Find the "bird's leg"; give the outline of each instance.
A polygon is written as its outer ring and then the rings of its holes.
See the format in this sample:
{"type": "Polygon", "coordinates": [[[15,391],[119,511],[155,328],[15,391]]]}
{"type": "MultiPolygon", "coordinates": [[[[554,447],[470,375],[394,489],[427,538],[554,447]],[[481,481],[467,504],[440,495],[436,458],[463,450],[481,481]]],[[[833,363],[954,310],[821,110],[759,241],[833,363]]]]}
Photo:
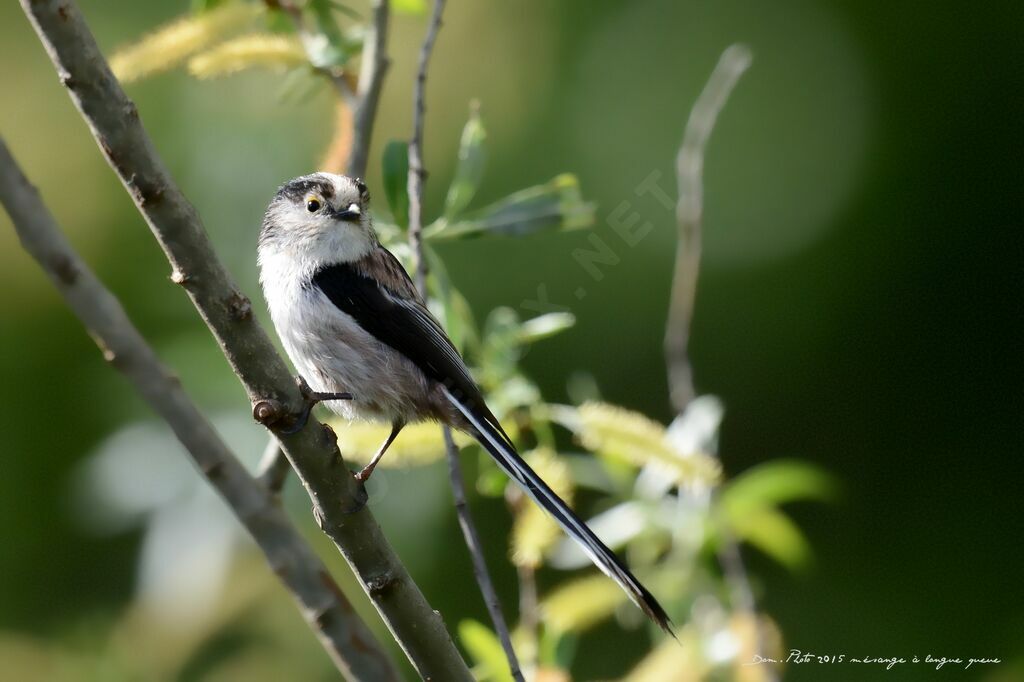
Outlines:
{"type": "Polygon", "coordinates": [[[292,426],[281,430],[281,434],[290,435],[299,432],[307,423],[313,407],[321,402],[331,400],[350,400],[354,397],[349,392],[321,392],[313,391],[302,376],[297,376],[296,380],[304,400],[304,406],[292,426]]]}
{"type": "Polygon", "coordinates": [[[368,464],[359,472],[354,477],[359,481],[365,483],[369,478],[377,464],[389,448],[404,426],[404,423],[397,422],[392,425],[391,433],[368,464]]]}

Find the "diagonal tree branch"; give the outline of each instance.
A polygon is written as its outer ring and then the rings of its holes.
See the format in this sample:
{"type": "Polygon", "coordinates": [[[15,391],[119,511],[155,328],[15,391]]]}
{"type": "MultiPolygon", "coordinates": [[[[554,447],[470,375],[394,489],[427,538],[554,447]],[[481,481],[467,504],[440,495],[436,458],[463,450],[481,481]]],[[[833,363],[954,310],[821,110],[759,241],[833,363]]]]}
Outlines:
{"type": "Polygon", "coordinates": [[[290,464],[275,436],[271,435],[258,464],[256,479],[265,486],[271,494],[279,495],[283,488],[291,468],[290,464]]]}
{"type": "MultiPolygon", "coordinates": [[[[426,279],[428,270],[422,235],[422,204],[423,184],[427,174],[424,167],[422,149],[425,113],[425,90],[428,67],[434,44],[441,26],[445,0],[435,0],[429,27],[420,51],[414,93],[413,132],[408,149],[409,167],[407,189],[409,197],[409,237],[416,264],[416,285],[425,301],[427,297],[426,279]]],[[[511,675],[517,682],[525,682],[511,640],[509,630],[485,560],[479,534],[474,523],[468,506],[458,449],[453,440],[450,428],[446,424],[442,429],[455,507],[461,530],[473,564],[474,575],[508,662],[511,675]]]]}
{"type": "MultiPolygon", "coordinates": [[[[680,415],[696,395],[688,352],[690,328],[695,302],[701,255],[703,207],[703,171],[705,150],[718,116],[743,73],[749,68],[752,58],[749,49],[741,45],[732,45],[724,51],[691,111],[676,160],[678,190],[677,215],[678,236],[675,265],[664,345],[671,401],[680,415]]],[[[729,588],[733,607],[756,619],[756,604],[738,544],[726,529],[722,529],[723,536],[718,553],[718,560],[729,588]]],[[[763,636],[760,625],[754,620],[757,635],[756,654],[763,654],[763,636]]],[[[764,673],[769,680],[775,679],[774,673],[766,668],[764,673]]]]}
{"type": "Polygon", "coordinates": [[[701,258],[703,199],[702,175],[705,149],[718,115],[739,78],[750,65],[751,57],[749,50],[742,45],[733,45],[725,50],[692,109],[676,159],[678,190],[677,216],[678,236],[675,265],[664,345],[671,399],[676,411],[681,413],[696,394],[693,383],[692,369],[688,355],[688,344],[701,258]]]}
{"type": "Polygon", "coordinates": [[[334,582],[325,566],[272,500],[271,495],[246,471],[182,388],[177,378],[165,367],[129,319],[117,299],[107,290],[69,245],[36,191],[19,169],[4,143],[0,138],[0,200],[10,216],[23,247],[36,259],[103,352],[104,358],[131,382],[137,391],[170,426],[202,474],[213,485],[262,550],[269,565],[297,602],[299,609],[345,679],[369,681],[399,679],[395,668],[334,582]]]}
{"type": "MultiPolygon", "coordinates": [[[[253,317],[249,300],[241,293],[213,251],[198,215],[170,178],[139,121],[138,111],[117,83],[75,5],[68,0],[20,0],[23,7],[50,56],[61,79],[111,165],[135,201],[173,267],[172,280],[182,285],[212,332],[247,392],[257,419],[271,428],[286,427],[303,408],[303,399],[283,360],[253,317]]],[[[436,680],[468,680],[472,678],[437,612],[433,611],[384,537],[371,513],[363,507],[365,492],[345,466],[332,431],[312,419],[307,427],[293,435],[277,434],[287,456],[311,498],[316,519],[352,567],[371,600],[420,676],[436,680]]]]}

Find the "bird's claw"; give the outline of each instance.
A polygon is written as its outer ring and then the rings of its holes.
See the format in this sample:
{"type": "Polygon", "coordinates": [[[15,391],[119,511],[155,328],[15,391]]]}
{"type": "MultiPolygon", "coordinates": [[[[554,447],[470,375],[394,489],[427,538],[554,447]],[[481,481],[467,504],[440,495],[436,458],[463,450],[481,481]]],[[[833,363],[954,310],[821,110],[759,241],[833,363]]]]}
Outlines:
{"type": "Polygon", "coordinates": [[[292,425],[286,428],[280,429],[280,433],[284,435],[292,435],[302,430],[308,421],[314,404],[306,403],[304,407],[297,417],[292,425]]]}
{"type": "Polygon", "coordinates": [[[361,483],[368,481],[374,469],[373,465],[368,465],[359,471],[354,473],[354,478],[361,483]]]}
{"type": "Polygon", "coordinates": [[[350,400],[354,397],[349,392],[319,392],[312,390],[302,375],[295,377],[304,402],[304,406],[295,419],[294,423],[287,428],[279,430],[284,435],[292,435],[302,430],[308,422],[313,407],[321,402],[332,400],[350,400]]]}
{"type": "Polygon", "coordinates": [[[344,514],[353,514],[359,512],[367,505],[368,499],[368,493],[362,480],[356,475],[357,486],[355,493],[353,506],[343,511],[344,514]]]}

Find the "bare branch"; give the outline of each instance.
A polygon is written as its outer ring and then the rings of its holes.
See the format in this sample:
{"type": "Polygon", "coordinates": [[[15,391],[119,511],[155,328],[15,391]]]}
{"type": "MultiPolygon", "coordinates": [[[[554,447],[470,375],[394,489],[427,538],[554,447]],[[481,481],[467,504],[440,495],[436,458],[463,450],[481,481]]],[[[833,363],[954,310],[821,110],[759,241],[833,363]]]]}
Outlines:
{"type": "Polygon", "coordinates": [[[68,244],[34,187],[28,182],[0,138],[0,196],[24,248],[38,261],[74,313],[78,316],[111,365],[123,374],[154,410],[168,423],[202,474],[219,493],[265,555],[269,566],[291,593],[305,619],[346,679],[371,681],[399,679],[395,668],[334,582],[325,566],[272,500],[266,490],[246,471],[182,388],[177,378],[165,367],[129,319],[117,299],[102,284],[68,244]]]}
{"type": "MultiPolygon", "coordinates": [[[[677,216],[678,236],[674,275],[664,344],[671,400],[676,410],[681,414],[696,395],[688,352],[688,346],[701,257],[703,204],[703,171],[705,150],[718,116],[739,79],[751,64],[752,57],[747,47],[733,44],[724,51],[691,111],[676,159],[678,190],[677,216]]],[[[730,591],[730,599],[734,608],[756,619],[756,605],[738,544],[731,535],[724,531],[717,557],[730,591]]],[[[760,625],[754,620],[757,636],[756,649],[758,654],[763,653],[763,636],[760,625]]],[[[766,670],[767,679],[774,679],[774,672],[766,670]]]]}
{"type": "MultiPolygon", "coordinates": [[[[539,601],[535,570],[533,566],[519,563],[517,570],[519,589],[519,604],[520,618],[519,629],[529,637],[530,645],[528,650],[537,651],[539,647],[539,636],[540,618],[539,601]]],[[[527,662],[536,665],[536,653],[533,660],[527,662]]]]}
{"type": "MultiPolygon", "coordinates": [[[[124,95],[75,6],[68,0],[22,0],[21,4],[54,63],[60,77],[86,121],[103,152],[145,218],[173,267],[172,279],[182,284],[246,389],[256,417],[271,428],[286,427],[303,408],[303,399],[285,364],[254,317],[248,299],[242,295],[212,249],[199,217],[169,176],[141,124],[134,104],[124,95]]],[[[292,436],[277,432],[285,453],[309,494],[318,523],[349,562],[371,600],[420,676],[439,680],[468,680],[472,678],[437,612],[433,611],[384,537],[371,513],[363,507],[365,492],[346,467],[332,432],[312,418],[306,427],[292,436]]]]}
{"type": "Polygon", "coordinates": [[[257,480],[266,487],[271,494],[278,495],[282,490],[291,467],[276,438],[271,435],[259,463],[256,476],[257,480]]]}
{"type": "Polygon", "coordinates": [[[750,64],[751,56],[747,47],[734,45],[725,50],[691,112],[676,159],[678,188],[677,218],[678,236],[674,275],[664,343],[671,399],[676,411],[681,413],[695,395],[691,365],[688,356],[688,344],[700,263],[703,195],[702,178],[704,151],[718,115],[739,78],[750,64]]]}
{"type": "Polygon", "coordinates": [[[424,293],[426,289],[427,263],[423,253],[422,220],[422,206],[423,184],[426,177],[422,152],[425,111],[425,94],[427,71],[434,44],[441,25],[445,0],[435,0],[429,27],[420,51],[414,92],[413,131],[408,147],[409,238],[415,258],[415,281],[420,292],[424,293]]]}
{"type": "Polygon", "coordinates": [[[360,177],[365,175],[374,125],[384,77],[390,65],[390,60],[387,55],[387,45],[390,9],[388,0],[375,0],[372,4],[373,12],[373,26],[364,43],[353,123],[353,142],[347,162],[347,173],[351,176],[360,177]]]}
{"type": "Polygon", "coordinates": [[[489,614],[508,661],[512,678],[518,682],[525,682],[517,657],[511,643],[510,633],[498,598],[487,568],[478,532],[472,519],[466,498],[464,478],[462,472],[458,449],[453,439],[449,427],[442,427],[455,507],[465,542],[473,563],[474,575],[482,593],[489,614]]]}
{"type": "MultiPolygon", "coordinates": [[[[427,295],[426,282],[427,268],[422,235],[422,198],[424,181],[427,175],[423,163],[422,147],[425,112],[425,90],[428,67],[434,44],[441,26],[445,0],[435,0],[429,26],[420,52],[414,91],[413,132],[408,148],[409,168],[407,190],[409,198],[409,237],[416,264],[415,281],[421,295],[426,301],[427,295]]],[[[442,427],[456,512],[466,545],[472,560],[475,577],[496,632],[506,655],[512,677],[519,682],[524,680],[510,637],[509,629],[487,568],[480,540],[467,503],[458,449],[453,440],[450,428],[446,425],[442,427]]]]}

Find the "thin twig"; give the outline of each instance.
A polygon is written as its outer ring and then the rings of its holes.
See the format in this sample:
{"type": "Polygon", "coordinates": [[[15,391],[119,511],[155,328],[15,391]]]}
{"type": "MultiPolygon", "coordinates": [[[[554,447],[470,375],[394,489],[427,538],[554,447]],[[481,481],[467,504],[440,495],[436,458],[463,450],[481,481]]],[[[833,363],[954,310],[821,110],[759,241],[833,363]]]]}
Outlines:
{"type": "MultiPolygon", "coordinates": [[[[214,252],[197,213],[170,178],[139,121],[138,112],[116,81],[75,5],[69,0],[20,0],[24,10],[48,52],[61,79],[111,165],[134,200],[172,265],[172,280],[181,284],[213,333],[248,394],[258,420],[274,429],[287,426],[303,408],[303,399],[284,362],[252,314],[250,301],[243,296],[214,252]]],[[[471,676],[437,612],[433,611],[384,537],[371,513],[363,507],[366,492],[354,479],[337,448],[333,432],[312,418],[306,427],[291,436],[277,431],[282,447],[311,498],[316,519],[352,567],[368,596],[421,677],[439,680],[471,680],[471,676]]]]}
{"type": "MultiPolygon", "coordinates": [[[[531,643],[531,649],[536,652],[539,648],[539,628],[540,624],[539,601],[536,577],[536,571],[534,566],[525,564],[517,564],[519,591],[520,630],[525,632],[531,643]]],[[[536,658],[531,662],[536,664],[536,658]]]]}
{"type": "Polygon", "coordinates": [[[306,620],[346,680],[399,680],[397,671],[334,582],[325,566],[272,500],[271,496],[244,468],[182,388],[177,378],[164,366],[129,319],[121,305],[72,249],[37,193],[18,167],[0,138],[0,200],[10,216],[23,247],[37,260],[103,352],[104,358],[130,381],[137,391],[168,424],[191,455],[196,467],[219,493],[256,542],[273,571],[292,594],[306,620]]]}
{"type": "Polygon", "coordinates": [[[265,486],[269,492],[275,495],[279,495],[286,481],[288,473],[291,469],[289,462],[276,438],[271,434],[258,466],[256,476],[257,480],[265,486]]]}
{"type": "Polygon", "coordinates": [[[703,201],[702,173],[705,147],[718,115],[736,83],[751,61],[749,50],[745,46],[733,45],[725,50],[691,112],[676,160],[678,188],[677,218],[678,236],[675,265],[664,345],[672,402],[677,412],[682,413],[695,395],[692,370],[688,355],[688,343],[701,257],[701,229],[703,201]]]}
{"type": "Polygon", "coordinates": [[[429,26],[420,51],[414,89],[413,132],[408,147],[409,237],[415,260],[415,282],[421,293],[425,292],[428,266],[423,252],[422,219],[422,206],[423,184],[426,177],[426,173],[423,162],[423,132],[425,113],[425,94],[427,71],[434,44],[441,25],[445,0],[435,0],[429,26]]]}
{"type": "MultiPolygon", "coordinates": [[[[703,167],[706,147],[718,117],[739,79],[750,65],[752,58],[749,49],[741,45],[732,45],[724,51],[691,111],[676,159],[678,190],[677,216],[678,236],[674,275],[664,344],[671,400],[680,415],[696,395],[688,349],[691,322],[694,308],[701,257],[703,202],[703,167]]],[[[724,532],[719,545],[718,560],[729,588],[732,607],[753,619],[756,635],[756,654],[763,655],[763,634],[757,619],[756,604],[738,544],[731,534],[724,532]]],[[[774,673],[766,668],[764,672],[768,680],[776,679],[774,673]]]]}
{"type": "Polygon", "coordinates": [[[373,28],[364,41],[360,74],[357,88],[355,109],[353,119],[353,141],[347,164],[347,173],[354,177],[365,176],[374,125],[384,78],[391,62],[386,52],[388,35],[390,9],[388,0],[375,0],[372,4],[373,14],[373,28]]]}
{"type": "MultiPolygon", "coordinates": [[[[435,0],[429,26],[420,52],[414,91],[413,132],[408,148],[409,168],[407,188],[409,199],[409,237],[416,264],[416,286],[422,297],[427,298],[426,280],[427,268],[422,235],[422,203],[423,185],[426,175],[423,163],[422,147],[425,112],[425,90],[427,71],[434,44],[441,26],[445,0],[435,0]]],[[[496,632],[504,650],[512,677],[518,682],[524,680],[517,657],[511,643],[510,633],[488,570],[479,537],[468,506],[458,449],[453,440],[450,428],[446,425],[441,427],[445,444],[455,508],[464,540],[471,557],[475,577],[496,632]]]]}
{"type": "Polygon", "coordinates": [[[474,575],[479,586],[491,619],[508,661],[511,675],[518,682],[525,682],[517,657],[513,648],[507,624],[484,558],[482,545],[468,506],[458,449],[453,439],[449,427],[442,427],[455,507],[464,539],[473,563],[474,575]]]}

